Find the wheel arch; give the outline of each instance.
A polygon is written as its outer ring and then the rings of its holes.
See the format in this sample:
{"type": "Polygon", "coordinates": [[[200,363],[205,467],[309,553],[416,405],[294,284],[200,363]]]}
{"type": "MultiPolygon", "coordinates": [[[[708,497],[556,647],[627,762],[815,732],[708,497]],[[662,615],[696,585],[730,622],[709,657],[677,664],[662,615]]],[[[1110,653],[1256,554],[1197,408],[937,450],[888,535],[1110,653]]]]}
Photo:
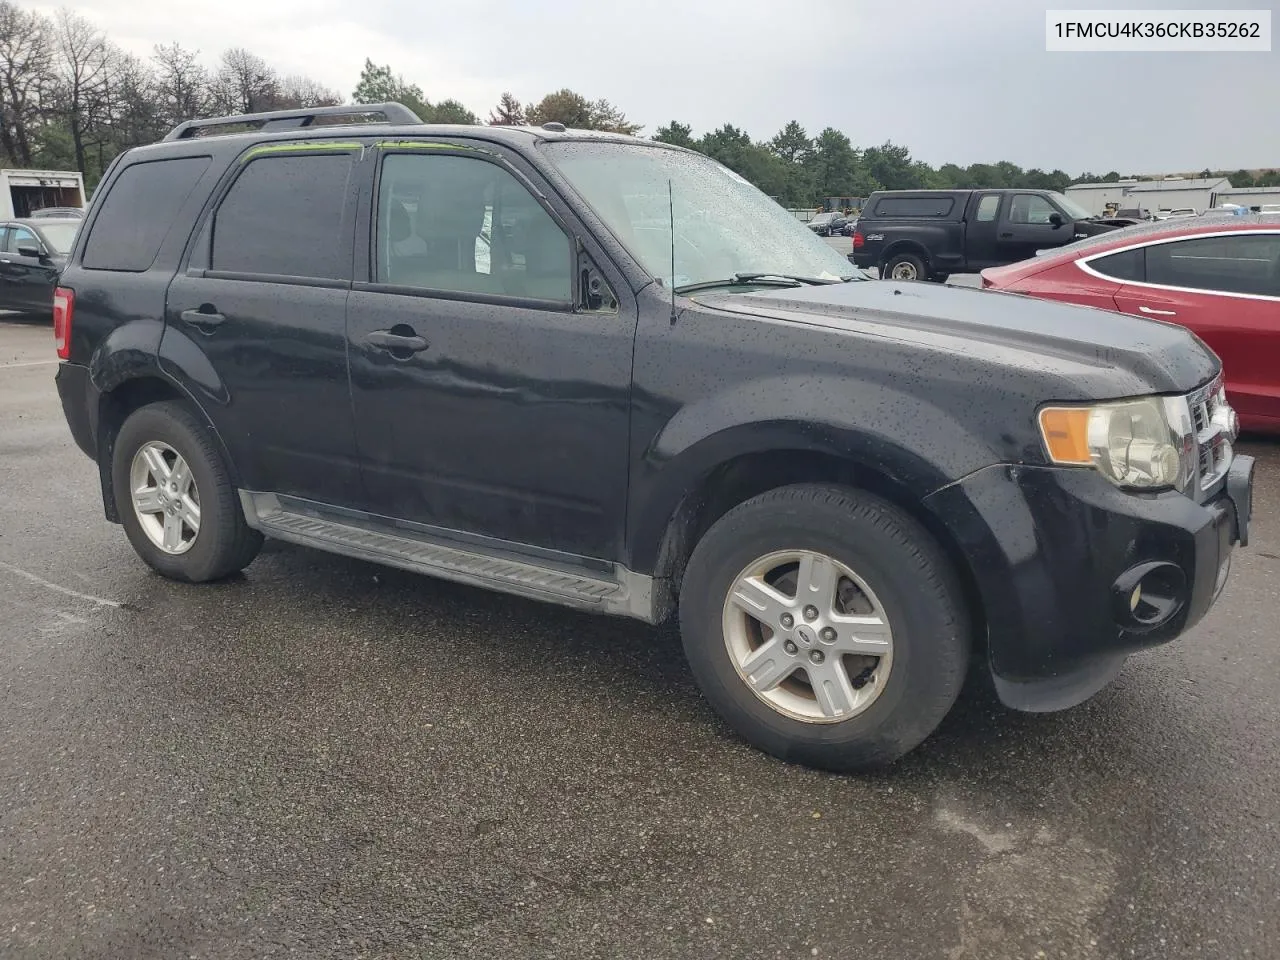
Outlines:
{"type": "Polygon", "coordinates": [[[145,369],[135,370],[132,376],[119,380],[109,389],[101,391],[98,402],[97,457],[105,513],[109,521],[119,523],[120,519],[116,506],[112,464],[115,452],[115,442],[124,423],[133,412],[150,404],[168,401],[180,402],[194,413],[208,429],[233,481],[238,484],[239,478],[226,446],[207,415],[191,395],[155,366],[145,369]]]}
{"type": "MultiPolygon", "coordinates": [[[[900,450],[900,460],[853,455],[837,447],[792,442],[738,452],[700,470],[669,514],[652,549],[651,561],[655,586],[655,609],[665,614],[675,609],[684,572],[696,544],[714,523],[739,504],[770,490],[801,483],[827,483],[869,492],[893,504],[918,522],[938,544],[959,578],[977,638],[985,635],[984,607],[977,580],[955,535],[922,502],[930,482],[921,486],[918,462],[908,469],[909,454],[900,450]]],[[[645,552],[633,553],[633,563],[649,556],[645,552]]]]}

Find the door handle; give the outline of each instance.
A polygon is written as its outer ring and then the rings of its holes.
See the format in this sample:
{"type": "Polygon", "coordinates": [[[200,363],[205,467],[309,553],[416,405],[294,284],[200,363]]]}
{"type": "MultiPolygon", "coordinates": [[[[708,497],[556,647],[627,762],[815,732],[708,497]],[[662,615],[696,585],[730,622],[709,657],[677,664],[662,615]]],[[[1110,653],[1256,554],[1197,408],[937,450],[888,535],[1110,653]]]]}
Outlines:
{"type": "Polygon", "coordinates": [[[1150,308],[1144,305],[1140,305],[1138,308],[1141,313],[1149,315],[1160,316],[1176,316],[1176,311],[1166,310],[1161,310],[1150,308]]]}
{"type": "Polygon", "coordinates": [[[1003,232],[998,235],[1002,238],[1011,238],[1015,235],[1011,232],[1003,232]]]}
{"type": "Polygon", "coordinates": [[[376,347],[390,351],[394,353],[400,352],[415,353],[428,349],[429,343],[425,338],[415,335],[399,335],[386,330],[368,332],[365,339],[368,343],[376,347]]]}
{"type": "Polygon", "coordinates": [[[215,328],[225,322],[227,318],[223,315],[212,310],[207,311],[203,309],[190,309],[181,312],[180,317],[185,323],[209,334],[215,328]]]}

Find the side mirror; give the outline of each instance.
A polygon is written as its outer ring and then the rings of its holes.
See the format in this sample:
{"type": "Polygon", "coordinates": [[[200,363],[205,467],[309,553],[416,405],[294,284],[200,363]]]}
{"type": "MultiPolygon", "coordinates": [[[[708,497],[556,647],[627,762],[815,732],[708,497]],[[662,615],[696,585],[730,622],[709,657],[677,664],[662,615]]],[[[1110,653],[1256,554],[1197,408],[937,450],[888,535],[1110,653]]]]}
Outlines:
{"type": "Polygon", "coordinates": [[[1049,215],[1048,221],[1055,229],[1064,225],[1066,221],[1061,213],[1055,211],[1049,215]]]}
{"type": "Polygon", "coordinates": [[[44,255],[40,249],[36,247],[28,245],[19,245],[17,252],[19,256],[36,259],[42,259],[44,255]]]}

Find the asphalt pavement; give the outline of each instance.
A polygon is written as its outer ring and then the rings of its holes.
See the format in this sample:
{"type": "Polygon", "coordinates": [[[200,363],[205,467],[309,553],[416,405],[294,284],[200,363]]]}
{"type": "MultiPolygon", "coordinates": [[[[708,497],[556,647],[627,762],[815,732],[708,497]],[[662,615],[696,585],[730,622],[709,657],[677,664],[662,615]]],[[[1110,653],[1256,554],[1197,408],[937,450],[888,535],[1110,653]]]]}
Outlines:
{"type": "Polygon", "coordinates": [[[1280,518],[1280,443],[1244,444],[1260,460],[1253,544],[1237,556],[1224,597],[1203,623],[1178,643],[1132,657],[1118,681],[1081,708],[1045,717],[1013,714],[969,691],[936,735],[892,770],[871,777],[831,776],[784,764],[740,744],[699,698],[671,631],[579,614],[284,545],[270,545],[243,576],[219,585],[189,587],[162,580],[136,559],[120,529],[103,520],[93,465],[72,445],[56,398],[48,324],[0,321],[0,958],[184,958],[859,958],[999,960],[1280,956],[1280,518]]]}

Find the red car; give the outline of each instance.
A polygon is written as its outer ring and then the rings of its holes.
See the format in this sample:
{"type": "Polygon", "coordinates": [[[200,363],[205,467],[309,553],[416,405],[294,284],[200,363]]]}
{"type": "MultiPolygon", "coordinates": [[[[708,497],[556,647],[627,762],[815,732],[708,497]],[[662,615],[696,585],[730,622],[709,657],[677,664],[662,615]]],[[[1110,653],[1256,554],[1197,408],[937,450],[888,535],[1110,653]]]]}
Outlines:
{"type": "Polygon", "coordinates": [[[1280,217],[1210,217],[1144,224],[1095,236],[1016,264],[982,271],[982,287],[1075,303],[1181,324],[1193,331],[1222,358],[1229,399],[1245,429],[1280,434],[1280,217]]]}

